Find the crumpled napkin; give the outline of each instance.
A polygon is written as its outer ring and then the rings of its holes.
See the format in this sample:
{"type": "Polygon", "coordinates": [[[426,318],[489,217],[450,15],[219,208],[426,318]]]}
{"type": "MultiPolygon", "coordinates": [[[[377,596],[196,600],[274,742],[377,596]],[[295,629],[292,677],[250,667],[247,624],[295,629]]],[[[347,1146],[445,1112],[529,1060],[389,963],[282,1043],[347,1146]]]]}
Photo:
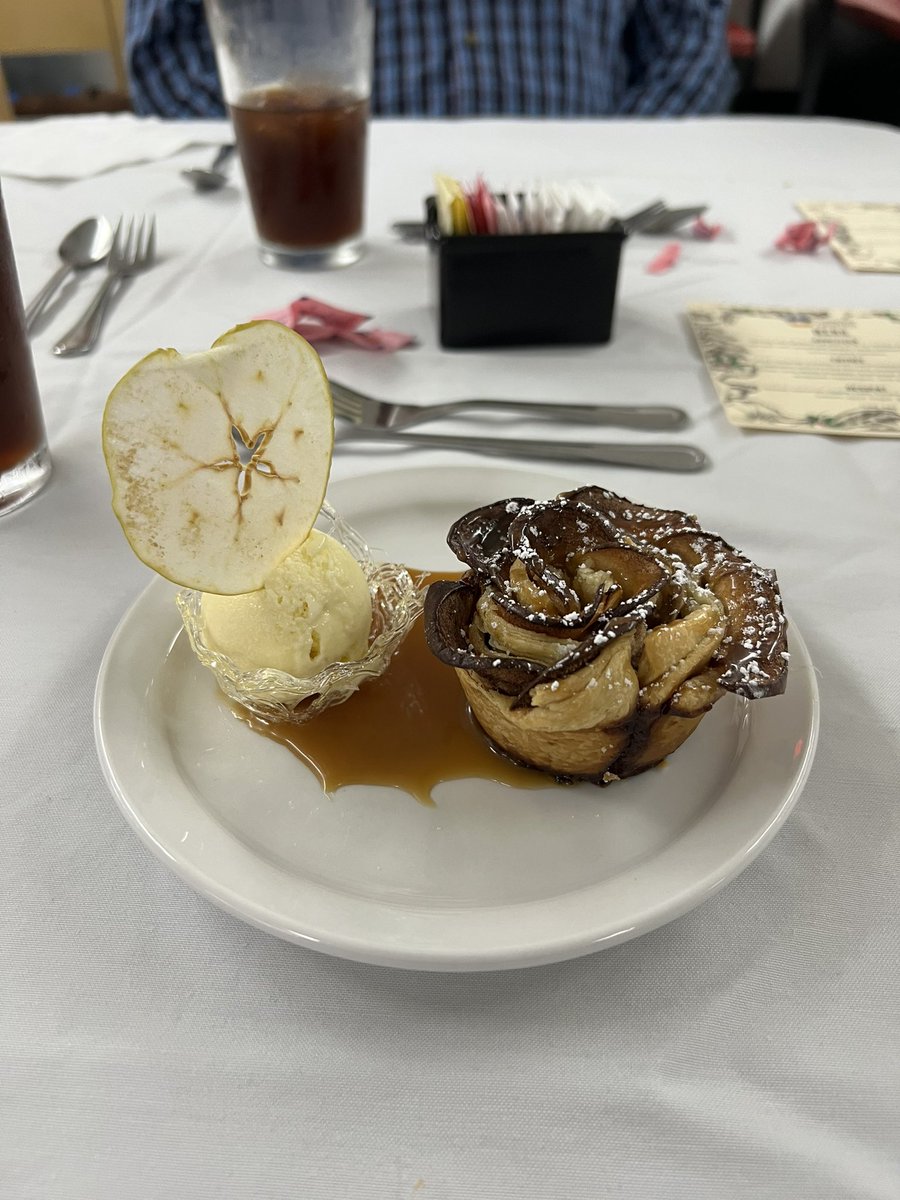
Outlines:
{"type": "Polygon", "coordinates": [[[775,242],[775,248],[790,253],[814,253],[820,246],[829,243],[835,230],[834,224],[824,225],[812,220],[789,224],[775,242]]]}
{"type": "Polygon", "coordinates": [[[416,344],[416,339],[411,335],[399,332],[376,328],[361,331],[360,326],[372,318],[367,315],[340,309],[310,297],[301,297],[284,307],[261,314],[255,319],[276,321],[296,331],[314,345],[333,340],[340,340],[367,350],[391,352],[416,344]]]}
{"type": "Polygon", "coordinates": [[[84,179],[121,167],[170,157],[191,146],[224,144],[232,139],[228,123],[222,120],[166,121],[153,117],[139,118],[127,113],[114,114],[91,114],[4,123],[0,127],[0,175],[48,182],[84,179]]]}

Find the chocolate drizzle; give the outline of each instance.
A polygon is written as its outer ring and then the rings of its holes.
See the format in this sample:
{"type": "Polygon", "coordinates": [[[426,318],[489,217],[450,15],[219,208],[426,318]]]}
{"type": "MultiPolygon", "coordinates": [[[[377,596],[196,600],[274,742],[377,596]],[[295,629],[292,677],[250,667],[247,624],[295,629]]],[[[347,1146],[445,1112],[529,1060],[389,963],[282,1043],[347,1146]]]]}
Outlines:
{"type": "Polygon", "coordinates": [[[586,506],[561,500],[540,503],[519,498],[497,502],[465,515],[451,527],[447,543],[471,570],[458,582],[432,585],[426,598],[425,633],[433,653],[448,665],[476,672],[490,688],[514,697],[516,708],[528,703],[531,687],[564,678],[596,659],[610,640],[643,624],[649,605],[668,579],[665,569],[654,557],[616,541],[616,528],[586,506]],[[478,600],[487,593],[511,625],[575,645],[550,665],[497,652],[498,648],[473,645],[473,621],[478,600]],[[578,566],[616,578],[616,586],[578,594],[578,566]],[[512,577],[518,566],[531,586],[517,585],[512,577]],[[540,606],[522,600],[523,591],[531,593],[540,606]]]}
{"type": "Polygon", "coordinates": [[[539,663],[524,659],[477,652],[469,639],[469,631],[481,591],[476,572],[470,572],[460,580],[434,582],[427,591],[425,606],[425,630],[429,647],[439,660],[456,668],[475,671],[490,687],[504,695],[516,696],[525,695],[544,668],[539,663]]]}

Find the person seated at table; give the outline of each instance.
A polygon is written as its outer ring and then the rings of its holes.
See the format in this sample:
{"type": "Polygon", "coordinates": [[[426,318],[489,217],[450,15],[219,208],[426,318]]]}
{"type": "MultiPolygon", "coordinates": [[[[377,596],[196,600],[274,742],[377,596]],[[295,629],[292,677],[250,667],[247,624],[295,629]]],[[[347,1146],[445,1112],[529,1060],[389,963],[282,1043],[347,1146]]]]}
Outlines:
{"type": "MultiPolygon", "coordinates": [[[[497,114],[546,116],[705,114],[726,111],[733,92],[733,73],[726,45],[727,0],[376,0],[372,113],[395,116],[471,116],[497,114]]],[[[135,112],[174,118],[222,116],[225,112],[212,46],[201,0],[127,0],[126,49],[135,112]]]]}

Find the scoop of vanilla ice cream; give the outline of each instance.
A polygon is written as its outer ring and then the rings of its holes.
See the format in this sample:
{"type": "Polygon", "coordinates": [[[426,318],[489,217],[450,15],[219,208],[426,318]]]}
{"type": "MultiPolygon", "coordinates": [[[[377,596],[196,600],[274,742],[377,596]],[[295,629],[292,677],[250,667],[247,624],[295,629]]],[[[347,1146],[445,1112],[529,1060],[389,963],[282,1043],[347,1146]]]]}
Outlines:
{"type": "Polygon", "coordinates": [[[372,614],[370,593],[364,571],[346,548],[332,538],[314,529],[300,546],[279,564],[259,591],[233,596],[204,594],[200,605],[206,640],[211,649],[227,654],[242,670],[274,668],[300,678],[308,678],[334,662],[360,659],[367,650],[372,614]]]}

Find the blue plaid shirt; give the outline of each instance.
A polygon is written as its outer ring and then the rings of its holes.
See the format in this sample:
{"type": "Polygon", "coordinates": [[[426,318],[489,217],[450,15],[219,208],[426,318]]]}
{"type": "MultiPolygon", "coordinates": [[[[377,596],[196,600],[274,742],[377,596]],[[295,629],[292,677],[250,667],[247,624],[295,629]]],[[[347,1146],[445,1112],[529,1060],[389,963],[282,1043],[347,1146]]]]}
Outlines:
{"type": "MultiPolygon", "coordinates": [[[[542,116],[609,115],[673,115],[725,111],[733,90],[733,74],[725,43],[728,0],[375,0],[375,34],[372,112],[385,115],[460,116],[515,114],[542,116]]],[[[126,46],[136,112],[170,117],[217,116],[225,112],[201,0],[128,0],[126,46]]]]}

